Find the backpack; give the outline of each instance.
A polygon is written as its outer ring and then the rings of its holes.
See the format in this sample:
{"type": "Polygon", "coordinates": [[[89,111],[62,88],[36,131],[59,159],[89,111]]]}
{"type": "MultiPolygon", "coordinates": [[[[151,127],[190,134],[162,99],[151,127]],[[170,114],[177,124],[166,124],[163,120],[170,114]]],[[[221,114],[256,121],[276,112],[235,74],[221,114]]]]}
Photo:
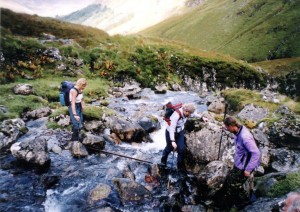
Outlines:
{"type": "Polygon", "coordinates": [[[165,106],[165,111],[164,118],[163,118],[168,124],[170,127],[171,122],[170,118],[174,111],[176,111],[179,115],[181,119],[182,117],[182,115],[180,111],[179,112],[179,108],[181,108],[183,104],[181,103],[176,104],[174,105],[170,102],[168,102],[165,106]]]}
{"type": "Polygon", "coordinates": [[[71,89],[74,88],[77,92],[77,97],[78,95],[78,90],[74,87],[74,83],[69,81],[65,81],[61,82],[61,84],[59,96],[60,104],[63,106],[69,106],[70,104],[69,94],[71,89]]]}

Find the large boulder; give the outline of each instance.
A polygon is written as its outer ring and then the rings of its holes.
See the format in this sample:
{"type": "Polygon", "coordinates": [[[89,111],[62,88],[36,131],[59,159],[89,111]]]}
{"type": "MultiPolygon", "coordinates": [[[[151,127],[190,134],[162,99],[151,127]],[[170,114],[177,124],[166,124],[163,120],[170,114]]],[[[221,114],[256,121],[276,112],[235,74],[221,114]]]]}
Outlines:
{"type": "Polygon", "coordinates": [[[16,118],[18,119],[12,119],[3,121],[0,125],[0,151],[3,150],[10,148],[11,145],[22,135],[28,131],[28,130],[25,123],[22,119],[16,118]]]}
{"type": "Polygon", "coordinates": [[[201,162],[210,162],[218,159],[221,134],[221,129],[218,125],[213,123],[209,123],[199,131],[193,131],[185,134],[187,141],[186,140],[187,146],[187,157],[190,157],[194,159],[194,161],[201,162]]]}
{"type": "Polygon", "coordinates": [[[289,112],[288,108],[280,108],[277,112],[277,114],[281,116],[281,119],[273,123],[271,127],[270,128],[269,133],[270,141],[275,144],[279,147],[287,147],[291,149],[295,149],[300,150],[300,116],[295,114],[291,112],[289,112]]]}
{"type": "Polygon", "coordinates": [[[108,121],[109,128],[111,129],[111,132],[115,134],[120,140],[128,142],[141,142],[146,134],[144,130],[140,125],[129,120],[125,120],[124,118],[118,117],[111,117],[108,121]]]}
{"type": "Polygon", "coordinates": [[[27,112],[23,115],[23,119],[27,120],[34,119],[34,120],[40,118],[45,117],[50,115],[52,111],[51,110],[49,107],[44,107],[46,108],[41,108],[28,112],[27,112]]]}
{"type": "Polygon", "coordinates": [[[227,166],[224,162],[220,161],[213,161],[206,165],[206,166],[203,171],[200,172],[197,176],[198,183],[197,184],[200,189],[202,197],[203,196],[210,197],[214,196],[224,183],[226,176],[228,172],[227,166]]]}
{"type": "Polygon", "coordinates": [[[105,143],[106,145],[105,139],[101,136],[97,136],[90,133],[84,133],[82,136],[83,140],[82,142],[84,145],[96,147],[97,149],[101,149],[101,150],[105,148],[105,143]]]}
{"type": "Polygon", "coordinates": [[[267,117],[269,113],[269,110],[267,108],[263,108],[258,106],[256,106],[252,104],[248,104],[238,113],[237,117],[243,120],[251,120],[257,122],[258,122],[263,119],[267,117]]]}
{"type": "Polygon", "coordinates": [[[27,161],[29,163],[40,166],[43,166],[50,162],[50,157],[48,151],[47,142],[45,138],[43,137],[37,137],[34,139],[30,139],[24,140],[21,142],[16,143],[12,145],[10,149],[13,156],[17,158],[18,159],[27,161]]]}

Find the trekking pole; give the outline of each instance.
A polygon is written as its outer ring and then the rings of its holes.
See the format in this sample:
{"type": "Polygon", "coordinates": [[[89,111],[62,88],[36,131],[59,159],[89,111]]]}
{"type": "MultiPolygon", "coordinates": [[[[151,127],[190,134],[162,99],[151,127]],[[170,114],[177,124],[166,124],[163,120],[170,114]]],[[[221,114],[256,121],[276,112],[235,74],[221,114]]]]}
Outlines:
{"type": "Polygon", "coordinates": [[[107,154],[109,154],[117,156],[126,158],[138,161],[143,163],[152,164],[150,165],[154,164],[151,162],[136,158],[131,157],[126,155],[118,154],[120,153],[111,152],[103,150],[97,149],[98,148],[89,147],[88,148],[99,151],[100,152],[107,154]]]}
{"type": "Polygon", "coordinates": [[[174,167],[174,159],[175,151],[173,151],[172,162],[172,170],[174,167]]]}
{"type": "MultiPolygon", "coordinates": [[[[220,159],[220,155],[221,145],[223,134],[223,126],[222,127],[221,132],[221,136],[219,144],[218,159],[219,161],[220,159]]],[[[225,108],[223,120],[224,121],[226,116],[227,108],[227,103],[225,100],[225,108]]],[[[223,123],[222,121],[222,126],[223,124],[223,123]]]]}

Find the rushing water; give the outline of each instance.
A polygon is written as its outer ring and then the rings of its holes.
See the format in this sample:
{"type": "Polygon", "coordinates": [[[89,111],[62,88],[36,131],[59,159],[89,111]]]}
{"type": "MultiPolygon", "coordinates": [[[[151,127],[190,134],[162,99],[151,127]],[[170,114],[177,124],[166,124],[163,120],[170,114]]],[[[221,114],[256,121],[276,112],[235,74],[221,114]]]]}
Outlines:
{"type": "MultiPolygon", "coordinates": [[[[170,192],[166,186],[166,181],[178,181],[174,173],[169,172],[166,176],[169,179],[163,179],[159,187],[155,187],[151,192],[153,195],[153,199],[139,204],[132,202],[122,202],[112,182],[115,177],[123,177],[123,170],[130,168],[134,174],[136,182],[146,186],[144,177],[148,173],[150,166],[136,161],[112,155],[106,155],[94,153],[84,158],[73,158],[68,150],[63,150],[61,154],[50,153],[51,161],[50,167],[46,170],[42,170],[22,164],[8,153],[0,156],[0,211],[47,211],[51,212],[70,211],[102,211],[108,207],[115,211],[151,211],[168,210],[169,198],[175,191],[170,192]],[[92,203],[88,201],[89,197],[90,191],[96,187],[100,182],[111,186],[111,192],[109,196],[102,200],[92,203]]],[[[190,92],[168,92],[165,94],[155,94],[149,89],[144,89],[141,93],[141,99],[129,100],[122,98],[108,99],[110,108],[126,108],[118,112],[122,115],[130,117],[134,116],[137,112],[142,111],[145,115],[150,114],[157,116],[161,122],[161,129],[151,134],[152,143],[130,144],[124,142],[118,146],[107,142],[105,149],[111,151],[117,152],[131,157],[138,158],[154,163],[159,163],[165,143],[164,133],[166,125],[162,119],[161,114],[161,107],[169,101],[186,103],[191,102],[196,103],[198,112],[206,110],[205,99],[201,99],[196,93],[190,92]]],[[[54,132],[46,129],[45,124],[47,120],[46,118],[28,122],[27,125],[29,132],[18,140],[22,141],[25,138],[34,138],[38,136],[46,136],[48,141],[48,145],[59,144],[63,144],[67,142],[69,134],[65,131],[54,132]]],[[[182,193],[181,200],[184,204],[190,203],[188,195],[183,195],[193,188],[192,179],[181,183],[184,184],[179,193],[182,193]]],[[[170,155],[167,166],[172,167],[177,159],[170,155]]]]}

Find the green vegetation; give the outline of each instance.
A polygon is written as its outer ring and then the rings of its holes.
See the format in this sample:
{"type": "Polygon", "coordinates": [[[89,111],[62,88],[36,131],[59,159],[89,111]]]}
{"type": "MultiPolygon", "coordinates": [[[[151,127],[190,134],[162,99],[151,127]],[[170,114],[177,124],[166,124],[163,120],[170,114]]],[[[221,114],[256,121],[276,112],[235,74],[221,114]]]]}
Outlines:
{"type": "Polygon", "coordinates": [[[261,94],[258,93],[260,92],[244,89],[229,89],[222,91],[222,93],[228,103],[228,109],[233,112],[239,111],[246,105],[251,103],[256,106],[259,106],[264,108],[268,108],[270,111],[272,113],[276,111],[280,105],[284,105],[288,107],[292,111],[296,113],[300,113],[300,103],[296,102],[291,99],[287,97],[282,96],[280,100],[283,103],[277,103],[267,102],[263,100],[261,94]]]}
{"type": "Polygon", "coordinates": [[[211,51],[217,51],[241,59],[249,61],[262,61],[268,59],[295,57],[300,56],[300,35],[298,30],[300,13],[300,2],[287,0],[271,0],[267,1],[261,0],[254,0],[246,2],[242,0],[229,1],[225,0],[210,0],[201,4],[191,12],[185,14],[181,16],[174,17],[147,29],[140,33],[145,36],[159,37],[168,40],[170,39],[182,42],[192,46],[211,51]]]}
{"type": "Polygon", "coordinates": [[[282,59],[270,60],[254,63],[251,65],[260,67],[267,71],[268,73],[275,77],[278,77],[285,76],[291,72],[293,71],[300,72],[300,57],[297,57],[293,58],[288,58],[282,59]]]}
{"type": "Polygon", "coordinates": [[[286,194],[292,191],[294,191],[300,188],[300,180],[299,182],[300,176],[300,172],[298,171],[299,172],[289,173],[287,174],[285,178],[275,183],[275,184],[272,188],[268,193],[268,196],[273,197],[278,197],[286,194]]]}
{"type": "Polygon", "coordinates": [[[42,37],[42,33],[49,33],[60,38],[70,39],[70,36],[83,47],[94,46],[108,38],[108,34],[98,29],[70,23],[65,22],[50,18],[45,18],[37,16],[33,16],[25,14],[16,14],[7,9],[1,8],[1,26],[10,31],[12,34],[29,37],[42,37]]]}
{"type": "MultiPolygon", "coordinates": [[[[66,80],[75,81],[75,78],[54,78],[50,79],[48,78],[46,79],[39,79],[30,81],[28,80],[21,80],[17,83],[12,83],[0,85],[0,104],[8,109],[8,113],[0,113],[0,120],[20,117],[22,113],[47,106],[49,106],[54,109],[59,108],[62,115],[67,113],[66,107],[60,107],[58,97],[59,89],[61,81],[66,80]],[[34,90],[34,94],[26,96],[22,95],[15,95],[13,92],[13,87],[19,83],[27,83],[32,85],[34,90]],[[65,111],[63,114],[63,109],[65,111]]],[[[85,94],[85,101],[88,103],[94,99],[99,99],[107,96],[107,91],[109,86],[109,82],[103,79],[99,79],[88,79],[88,85],[84,92],[85,94]]]]}

